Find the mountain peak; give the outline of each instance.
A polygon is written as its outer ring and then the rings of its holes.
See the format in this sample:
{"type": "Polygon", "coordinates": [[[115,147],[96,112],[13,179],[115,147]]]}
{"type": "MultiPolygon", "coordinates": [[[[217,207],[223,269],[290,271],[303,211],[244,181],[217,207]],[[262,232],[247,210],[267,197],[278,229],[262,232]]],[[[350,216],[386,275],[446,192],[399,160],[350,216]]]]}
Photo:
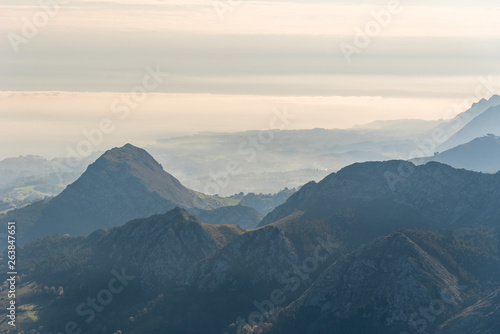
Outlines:
{"type": "Polygon", "coordinates": [[[96,162],[97,166],[110,166],[122,164],[135,165],[136,167],[139,162],[146,165],[150,168],[159,169],[163,169],[159,163],[145,150],[130,144],[127,144],[123,146],[118,148],[113,148],[105,152],[96,162]]]}
{"type": "MultiPolygon", "coordinates": [[[[199,206],[202,202],[197,193],[183,186],[175,177],[164,171],[161,165],[146,151],[130,144],[126,144],[122,147],[112,149],[107,151],[92,164],[87,169],[75,182],[71,184],[60,194],[48,203],[47,207],[35,223],[37,227],[27,232],[29,239],[34,239],[40,236],[55,233],[77,235],[85,235],[96,229],[113,227],[135,218],[147,217],[156,214],[164,213],[177,207],[189,208],[199,206]]],[[[189,220],[190,215],[185,211],[178,208],[172,213],[189,220]]]]}
{"type": "Polygon", "coordinates": [[[145,153],[149,155],[144,149],[140,148],[129,143],[128,143],[121,147],[116,147],[109,150],[104,155],[108,154],[113,155],[127,153],[137,153],[137,154],[141,153],[145,153]]]}
{"type": "Polygon", "coordinates": [[[172,218],[176,218],[184,220],[197,220],[197,218],[196,218],[183,208],[179,207],[176,207],[170,211],[170,217],[172,218]]]}
{"type": "Polygon", "coordinates": [[[493,98],[484,103],[483,112],[476,116],[462,128],[437,148],[440,151],[444,151],[469,142],[476,138],[489,134],[500,135],[500,96],[493,98]]]}

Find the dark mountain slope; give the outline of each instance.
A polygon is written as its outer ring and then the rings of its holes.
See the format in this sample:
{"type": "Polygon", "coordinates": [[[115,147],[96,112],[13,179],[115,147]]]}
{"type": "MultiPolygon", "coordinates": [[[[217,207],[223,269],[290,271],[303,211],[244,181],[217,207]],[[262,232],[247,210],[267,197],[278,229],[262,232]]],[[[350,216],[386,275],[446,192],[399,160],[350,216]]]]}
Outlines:
{"type": "Polygon", "coordinates": [[[500,107],[499,105],[493,106],[477,116],[468,123],[445,142],[437,148],[442,151],[467,143],[476,138],[484,136],[488,134],[500,135],[500,107]]]}
{"type": "Polygon", "coordinates": [[[285,203],[274,210],[263,219],[260,225],[264,225],[284,219],[292,215],[301,220],[314,219],[325,219],[336,215],[349,213],[360,226],[371,227],[378,236],[389,233],[386,228],[396,229],[405,227],[422,229],[431,228],[435,229],[469,227],[481,225],[496,225],[500,219],[500,208],[497,204],[500,200],[500,174],[491,175],[456,169],[449,166],[433,162],[420,166],[402,161],[389,161],[385,162],[371,162],[351,165],[317,183],[311,182],[289,198],[285,203]]]}
{"type": "MultiPolygon", "coordinates": [[[[19,328],[43,328],[42,333],[59,332],[64,331],[66,322],[75,321],[83,333],[113,333],[117,330],[130,326],[129,320],[130,316],[138,317],[146,309],[151,307],[150,302],[159,300],[163,294],[170,297],[174,292],[174,278],[208,256],[212,255],[244,231],[236,226],[220,225],[210,225],[202,223],[182,209],[177,208],[162,215],[155,215],[145,219],[138,219],[110,230],[99,230],[86,237],[47,237],[29,244],[18,251],[18,256],[23,259],[18,268],[22,275],[23,292],[17,301],[35,306],[34,312],[39,316],[40,322],[28,321],[19,328]],[[94,321],[87,324],[84,317],[76,312],[78,306],[104,289],[109,289],[109,281],[120,275],[127,278],[127,284],[123,291],[114,295],[112,303],[104,308],[102,313],[98,312],[94,321]],[[57,297],[50,293],[51,286],[64,293],[57,297]]],[[[0,330],[4,328],[0,322],[0,330]]]]}
{"type": "Polygon", "coordinates": [[[360,249],[334,264],[324,272],[302,296],[285,309],[281,317],[281,325],[276,326],[272,333],[329,333],[334,332],[365,333],[397,333],[401,331],[426,330],[436,326],[439,322],[433,323],[437,318],[444,319],[458,309],[461,302],[461,295],[457,285],[457,278],[453,275],[439,262],[424,251],[404,234],[395,233],[360,249]],[[426,309],[433,322],[426,320],[420,313],[419,309],[426,309]]]}
{"type": "Polygon", "coordinates": [[[413,332],[413,324],[407,316],[417,312],[413,319],[419,324],[430,315],[433,321],[427,320],[428,333],[437,333],[430,330],[499,287],[500,252],[497,233],[489,227],[455,233],[405,231],[385,237],[342,258],[345,249],[351,250],[355,245],[343,231],[350,221],[333,223],[327,220],[288,221],[246,232],[233,225],[209,225],[202,223],[182,209],[176,209],[165,214],[131,221],[123,226],[94,232],[87,237],[44,238],[19,249],[21,280],[19,303],[31,306],[39,320],[22,322],[25,331],[44,326],[43,334],[63,329],[66,322],[74,318],[86,333],[113,333],[119,329],[127,333],[236,333],[249,323],[253,317],[262,315],[266,326],[292,334],[296,330],[301,333],[362,332],[367,328],[373,328],[375,333],[413,332]],[[113,270],[133,276],[129,286],[106,308],[90,326],[86,326],[82,317],[75,316],[75,308],[89,296],[95,296],[114,277],[113,270]],[[292,315],[276,322],[273,316],[286,305],[298,305],[289,309],[292,315]],[[439,313],[440,301],[447,306],[439,313]],[[64,295],[53,295],[51,287],[64,295]],[[323,315],[320,307],[327,305],[323,315]],[[387,313],[382,312],[387,305],[387,313]]]}
{"type": "Polygon", "coordinates": [[[162,316],[164,320],[156,326],[167,332],[178,333],[223,333],[224,328],[231,333],[235,331],[234,323],[241,319],[247,321],[250,314],[260,311],[262,307],[275,310],[278,306],[299,297],[321,273],[327,267],[342,255],[341,248],[332,236],[322,233],[317,229],[311,228],[309,234],[300,241],[293,231],[289,233],[274,226],[267,226],[256,230],[251,230],[233,239],[213,255],[201,260],[177,277],[175,293],[170,293],[164,303],[160,304],[141,322],[134,324],[130,332],[137,333],[142,332],[150,319],[162,316]],[[197,322],[192,321],[192,314],[196,314],[197,322]],[[275,301],[277,293],[281,301],[275,301]],[[205,324],[210,324],[210,328],[205,328],[205,324]]]}

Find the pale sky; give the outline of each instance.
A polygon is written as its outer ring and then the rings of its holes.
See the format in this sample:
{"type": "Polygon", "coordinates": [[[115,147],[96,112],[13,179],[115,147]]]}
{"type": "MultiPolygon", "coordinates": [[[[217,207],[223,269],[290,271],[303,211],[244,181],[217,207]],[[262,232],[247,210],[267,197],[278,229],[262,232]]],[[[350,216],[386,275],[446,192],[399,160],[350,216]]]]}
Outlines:
{"type": "Polygon", "coordinates": [[[267,127],[274,108],[286,108],[297,115],[289,128],[345,128],[379,119],[399,119],[406,118],[437,119],[450,117],[449,109],[473,95],[481,77],[500,77],[500,6],[494,1],[400,1],[396,11],[384,24],[376,23],[373,13],[390,13],[387,1],[297,1],[127,0],[104,0],[60,1],[60,5],[48,16],[40,7],[38,0],[1,0],[0,5],[0,107],[0,158],[31,153],[49,156],[64,155],[66,146],[73,146],[82,140],[82,131],[95,128],[104,117],[114,120],[115,128],[95,150],[103,150],[126,142],[147,143],[159,138],[200,131],[237,131],[267,127]],[[141,85],[148,74],[147,67],[170,73],[131,109],[126,119],[117,118],[115,101],[141,85]],[[354,42],[356,31],[380,27],[371,36],[369,42],[361,47],[354,42]],[[342,52],[341,45],[352,45],[358,49],[349,63],[342,52]],[[28,29],[34,21],[36,31],[28,29]]]}

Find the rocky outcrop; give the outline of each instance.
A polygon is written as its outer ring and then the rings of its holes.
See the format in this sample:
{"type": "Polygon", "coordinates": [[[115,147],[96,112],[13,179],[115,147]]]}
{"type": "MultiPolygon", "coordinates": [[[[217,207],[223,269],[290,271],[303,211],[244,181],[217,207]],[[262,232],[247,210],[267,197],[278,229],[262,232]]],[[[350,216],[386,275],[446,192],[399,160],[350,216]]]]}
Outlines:
{"type": "Polygon", "coordinates": [[[437,326],[439,319],[445,319],[461,304],[461,297],[457,285],[457,278],[453,275],[439,262],[424,251],[404,234],[394,233],[360,249],[330,266],[303,295],[284,310],[279,333],[316,333],[320,327],[324,333],[351,329],[350,332],[395,333],[402,331],[427,330],[437,326]],[[421,314],[425,310],[427,318],[421,314]]]}
{"type": "Polygon", "coordinates": [[[487,297],[481,300],[469,307],[459,314],[453,317],[444,324],[441,329],[440,334],[454,334],[458,333],[479,334],[495,334],[499,332],[500,326],[500,289],[487,297]]]}

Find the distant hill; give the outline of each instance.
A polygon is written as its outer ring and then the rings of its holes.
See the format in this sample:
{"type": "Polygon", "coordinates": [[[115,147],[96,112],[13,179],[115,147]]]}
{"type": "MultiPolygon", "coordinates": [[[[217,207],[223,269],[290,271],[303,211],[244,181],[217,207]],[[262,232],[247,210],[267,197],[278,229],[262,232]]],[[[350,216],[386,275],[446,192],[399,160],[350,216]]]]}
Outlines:
{"type": "Polygon", "coordinates": [[[296,192],[296,189],[290,189],[286,188],[274,194],[263,194],[261,193],[257,194],[253,193],[244,194],[242,192],[229,197],[232,199],[239,200],[239,204],[245,205],[251,207],[255,209],[262,214],[265,215],[270,212],[276,207],[284,203],[292,194],[296,192]]]}
{"type": "Polygon", "coordinates": [[[473,119],[446,141],[438,147],[438,151],[444,151],[469,142],[476,138],[484,136],[488,134],[492,134],[500,136],[500,107],[499,105],[491,107],[473,119]]]}
{"type": "Polygon", "coordinates": [[[38,216],[26,218],[26,212],[33,212],[30,206],[9,212],[3,219],[17,220],[22,237],[23,243],[40,237],[55,234],[85,235],[96,229],[116,226],[134,218],[146,217],[156,213],[163,213],[177,206],[186,207],[216,207],[221,206],[217,199],[208,197],[184,187],[177,179],[163,170],[162,166],[158,163],[144,150],[128,144],[120,148],[115,148],[108,151],[87,168],[80,178],[70,185],[60,194],[46,203],[38,216]]]}
{"type": "Polygon", "coordinates": [[[432,157],[422,158],[412,160],[413,163],[424,164],[431,161],[434,161],[446,164],[456,168],[462,168],[475,171],[479,171],[489,173],[495,173],[500,171],[500,137],[491,134],[486,136],[475,139],[465,144],[460,145],[449,150],[440,153],[432,157]]]}
{"type": "Polygon", "coordinates": [[[264,216],[254,209],[250,207],[242,205],[238,205],[234,206],[228,206],[210,210],[206,210],[195,208],[188,209],[188,212],[203,222],[209,224],[219,224],[236,225],[244,229],[249,229],[256,228],[264,216]]]}
{"type": "Polygon", "coordinates": [[[414,135],[421,135],[426,132],[430,131],[444,122],[446,121],[441,120],[430,120],[408,119],[404,119],[400,120],[381,120],[375,121],[365,124],[355,126],[354,129],[359,129],[377,131],[383,131],[387,133],[395,136],[414,135]]]}

